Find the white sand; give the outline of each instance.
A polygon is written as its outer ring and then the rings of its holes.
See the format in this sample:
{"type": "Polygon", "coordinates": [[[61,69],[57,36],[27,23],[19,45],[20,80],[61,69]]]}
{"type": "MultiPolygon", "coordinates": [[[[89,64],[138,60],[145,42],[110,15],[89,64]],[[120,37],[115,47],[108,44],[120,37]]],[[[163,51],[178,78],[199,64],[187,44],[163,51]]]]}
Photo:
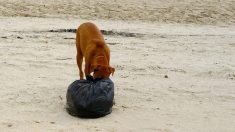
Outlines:
{"type": "MultiPolygon", "coordinates": [[[[43,18],[34,17],[23,17],[18,14],[19,6],[29,5],[30,1],[20,2],[16,0],[10,2],[1,0],[0,11],[8,14],[1,13],[4,17],[0,17],[0,108],[0,131],[6,132],[17,131],[41,132],[50,131],[60,132],[95,131],[128,131],[191,132],[235,132],[235,32],[234,18],[222,19],[214,17],[212,21],[208,21],[209,25],[201,25],[207,23],[195,21],[189,22],[179,18],[178,24],[172,16],[167,23],[148,19],[144,23],[141,18],[129,18],[123,14],[124,20],[113,14],[109,21],[106,16],[90,16],[84,13],[86,19],[79,19],[64,13],[58,13],[56,19],[53,8],[46,12],[35,10],[27,11],[32,16],[38,16],[43,18]],[[111,65],[116,68],[116,74],[111,78],[115,83],[115,99],[116,103],[111,114],[103,118],[95,119],[81,119],[68,115],[64,108],[66,100],[65,96],[68,85],[79,77],[75,59],[76,52],[75,47],[75,33],[53,33],[45,31],[53,29],[65,29],[74,28],[91,18],[101,29],[143,34],[136,37],[114,36],[105,36],[111,50],[111,65]],[[9,8],[2,10],[4,3],[11,3],[10,6],[17,9],[9,8]]],[[[127,2],[123,0],[119,5],[137,5],[140,0],[127,2]]],[[[145,1],[150,6],[155,6],[150,2],[163,2],[166,6],[175,5],[171,2],[155,1],[145,1]]],[[[226,0],[225,5],[234,9],[233,1],[226,0]]],[[[66,2],[61,0],[58,4],[64,12],[66,2]]],[[[229,14],[228,8],[221,8],[219,2],[214,2],[220,9],[229,14]]],[[[189,2],[182,1],[186,6],[189,2]]],[[[90,2],[91,7],[96,2],[90,2]]],[[[235,12],[229,13],[232,17],[235,12]]],[[[204,1],[204,6],[209,5],[204,1]]],[[[46,4],[50,5],[50,1],[46,4]]]]}

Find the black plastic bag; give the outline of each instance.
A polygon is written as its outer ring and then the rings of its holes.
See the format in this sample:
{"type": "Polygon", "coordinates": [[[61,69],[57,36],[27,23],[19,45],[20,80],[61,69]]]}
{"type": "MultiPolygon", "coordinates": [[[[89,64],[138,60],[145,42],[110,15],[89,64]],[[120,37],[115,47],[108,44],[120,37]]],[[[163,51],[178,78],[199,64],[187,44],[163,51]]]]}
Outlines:
{"type": "Polygon", "coordinates": [[[114,92],[114,83],[109,78],[100,80],[92,80],[92,77],[87,77],[87,80],[77,80],[72,83],[68,88],[66,97],[67,99],[66,109],[69,114],[71,115],[80,117],[85,118],[96,118],[104,116],[110,113],[111,113],[113,104],[114,92]]]}

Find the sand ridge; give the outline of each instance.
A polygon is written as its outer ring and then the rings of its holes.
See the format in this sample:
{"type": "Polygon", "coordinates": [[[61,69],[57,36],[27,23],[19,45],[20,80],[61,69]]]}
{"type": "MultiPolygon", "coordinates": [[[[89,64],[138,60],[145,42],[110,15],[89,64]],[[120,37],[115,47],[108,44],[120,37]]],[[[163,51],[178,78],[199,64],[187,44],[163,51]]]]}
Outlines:
{"type": "Polygon", "coordinates": [[[124,20],[136,20],[157,22],[178,23],[191,23],[211,25],[212,24],[235,24],[235,1],[233,0],[170,0],[108,0],[54,0],[0,0],[0,16],[13,16],[36,17],[78,17],[83,19],[124,20]]]}

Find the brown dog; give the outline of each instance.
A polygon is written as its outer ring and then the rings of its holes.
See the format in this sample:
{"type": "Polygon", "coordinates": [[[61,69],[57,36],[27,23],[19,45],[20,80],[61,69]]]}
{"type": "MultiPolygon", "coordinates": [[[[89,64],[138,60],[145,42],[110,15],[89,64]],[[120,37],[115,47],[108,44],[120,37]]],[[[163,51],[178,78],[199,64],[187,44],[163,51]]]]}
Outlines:
{"type": "Polygon", "coordinates": [[[110,51],[108,47],[105,42],[101,32],[100,31],[93,23],[84,23],[79,26],[76,33],[76,38],[77,58],[77,64],[79,69],[80,75],[80,80],[82,80],[84,76],[82,69],[83,56],[85,59],[85,76],[90,75],[93,71],[93,78],[108,78],[112,72],[112,76],[115,70],[115,69],[109,66],[110,56],[110,51]]]}

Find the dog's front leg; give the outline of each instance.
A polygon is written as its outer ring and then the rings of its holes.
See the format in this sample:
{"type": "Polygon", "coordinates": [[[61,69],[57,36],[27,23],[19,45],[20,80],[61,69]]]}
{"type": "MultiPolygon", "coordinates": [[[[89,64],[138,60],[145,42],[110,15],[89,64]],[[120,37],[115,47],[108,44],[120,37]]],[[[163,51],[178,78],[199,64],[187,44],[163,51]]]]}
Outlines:
{"type": "Polygon", "coordinates": [[[85,64],[85,76],[90,75],[90,65],[89,64],[85,64]]]}
{"type": "Polygon", "coordinates": [[[80,79],[81,81],[83,78],[82,64],[83,58],[81,56],[77,55],[77,64],[79,69],[80,79]]]}

